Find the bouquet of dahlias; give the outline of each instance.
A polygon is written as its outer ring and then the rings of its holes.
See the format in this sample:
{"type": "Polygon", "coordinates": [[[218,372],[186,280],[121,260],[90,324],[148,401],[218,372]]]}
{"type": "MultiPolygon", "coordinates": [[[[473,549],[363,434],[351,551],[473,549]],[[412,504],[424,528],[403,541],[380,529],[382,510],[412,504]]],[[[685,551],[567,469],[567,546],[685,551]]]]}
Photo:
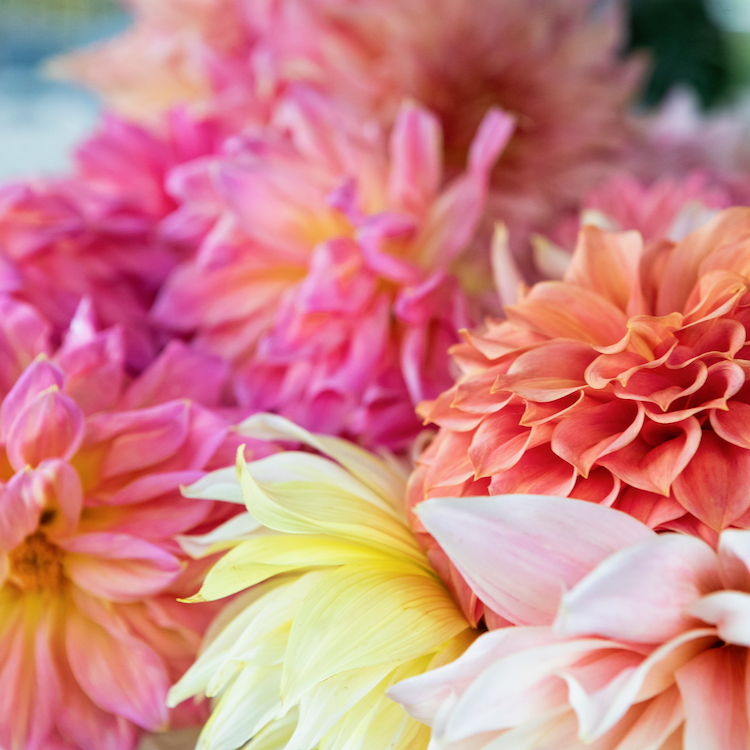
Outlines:
{"type": "Polygon", "coordinates": [[[580,0],[130,0],[134,25],[120,36],[55,62],[56,69],[97,89],[109,109],[67,175],[14,182],[0,192],[0,750],[746,750],[750,745],[750,291],[750,195],[750,152],[741,115],[702,116],[680,91],[653,113],[633,108],[647,69],[644,58],[623,58],[624,6],[580,0]]]}

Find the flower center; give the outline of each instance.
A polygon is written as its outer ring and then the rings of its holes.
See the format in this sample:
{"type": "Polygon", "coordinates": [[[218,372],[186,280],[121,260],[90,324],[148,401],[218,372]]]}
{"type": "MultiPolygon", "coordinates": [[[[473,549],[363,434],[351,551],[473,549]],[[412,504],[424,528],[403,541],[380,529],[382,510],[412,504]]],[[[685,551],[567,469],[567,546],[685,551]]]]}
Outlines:
{"type": "Polygon", "coordinates": [[[64,554],[62,550],[49,542],[43,532],[38,531],[25,538],[24,542],[10,553],[10,567],[11,579],[28,592],[33,592],[41,589],[56,590],[60,588],[64,579],[62,560],[64,554]]]}

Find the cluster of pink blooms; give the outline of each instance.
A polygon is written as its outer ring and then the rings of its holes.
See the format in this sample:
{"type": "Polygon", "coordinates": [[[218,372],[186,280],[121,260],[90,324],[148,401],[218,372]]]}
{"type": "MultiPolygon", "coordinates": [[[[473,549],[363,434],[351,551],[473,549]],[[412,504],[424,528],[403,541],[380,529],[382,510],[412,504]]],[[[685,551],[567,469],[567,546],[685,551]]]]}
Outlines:
{"type": "Polygon", "coordinates": [[[209,712],[205,702],[166,708],[166,691],[191,665],[220,602],[185,605],[215,558],[190,559],[183,536],[209,534],[236,513],[235,507],[181,494],[180,488],[232,463],[242,442],[249,458],[286,447],[241,439],[232,426],[256,412],[279,413],[305,428],[417,461],[406,500],[410,526],[472,626],[485,631],[459,660],[392,687],[389,695],[431,728],[433,750],[644,750],[747,750],[750,735],[750,221],[750,154],[738,119],[699,117],[684,93],[649,115],[633,110],[647,66],[621,56],[625,9],[617,3],[575,0],[130,0],[134,23],[123,35],[53,65],[98,90],[110,109],[96,134],[79,146],[72,174],[14,182],[0,188],[0,686],[0,747],[4,750],[134,750],[143,733],[202,724],[209,712]]]}

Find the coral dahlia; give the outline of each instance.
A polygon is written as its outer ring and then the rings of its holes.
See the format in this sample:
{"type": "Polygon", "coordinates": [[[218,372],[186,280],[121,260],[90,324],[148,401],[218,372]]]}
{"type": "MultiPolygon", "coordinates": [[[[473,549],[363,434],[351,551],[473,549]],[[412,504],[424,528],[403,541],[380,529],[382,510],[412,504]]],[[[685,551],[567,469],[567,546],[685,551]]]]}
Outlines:
{"type": "MultiPolygon", "coordinates": [[[[518,304],[507,308],[507,321],[489,323],[485,331],[469,334],[453,354],[463,373],[451,389],[421,408],[426,419],[442,426],[438,436],[421,458],[411,486],[411,506],[428,497],[518,493],[553,494],[589,500],[625,511],[653,528],[680,530],[714,540],[725,527],[750,528],[750,441],[747,430],[750,401],[748,340],[750,209],[738,208],[725,211],[678,243],[663,240],[645,245],[637,233],[609,234],[593,227],[585,228],[564,280],[536,284],[518,304]]],[[[465,589],[463,601],[475,620],[482,612],[465,589]]],[[[432,546],[436,562],[450,580],[452,575],[438,547],[432,546]]]]}

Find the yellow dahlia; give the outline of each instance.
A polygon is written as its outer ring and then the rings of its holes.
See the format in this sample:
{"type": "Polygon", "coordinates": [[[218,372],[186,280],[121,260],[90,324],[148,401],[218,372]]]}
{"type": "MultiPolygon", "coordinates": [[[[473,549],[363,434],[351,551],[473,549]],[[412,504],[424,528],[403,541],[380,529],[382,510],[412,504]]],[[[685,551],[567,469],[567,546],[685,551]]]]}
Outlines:
{"type": "Polygon", "coordinates": [[[286,747],[290,750],[416,749],[428,746],[431,732],[384,695],[389,686],[457,658],[476,636],[417,543],[404,517],[405,474],[395,462],[381,459],[341,439],[310,434],[278,416],[252,417],[240,426],[240,433],[268,439],[299,441],[320,453],[289,451],[248,464],[238,455],[238,486],[225,469],[213,473],[186,491],[188,495],[237,501],[238,488],[250,514],[233,519],[222,533],[210,535],[214,545],[234,547],[213,568],[193,601],[216,600],[253,587],[228,607],[198,661],[172,689],[169,702],[174,705],[191,696],[206,694],[217,702],[197,746],[209,750],[231,750],[254,738],[250,748],[286,747]]]}

